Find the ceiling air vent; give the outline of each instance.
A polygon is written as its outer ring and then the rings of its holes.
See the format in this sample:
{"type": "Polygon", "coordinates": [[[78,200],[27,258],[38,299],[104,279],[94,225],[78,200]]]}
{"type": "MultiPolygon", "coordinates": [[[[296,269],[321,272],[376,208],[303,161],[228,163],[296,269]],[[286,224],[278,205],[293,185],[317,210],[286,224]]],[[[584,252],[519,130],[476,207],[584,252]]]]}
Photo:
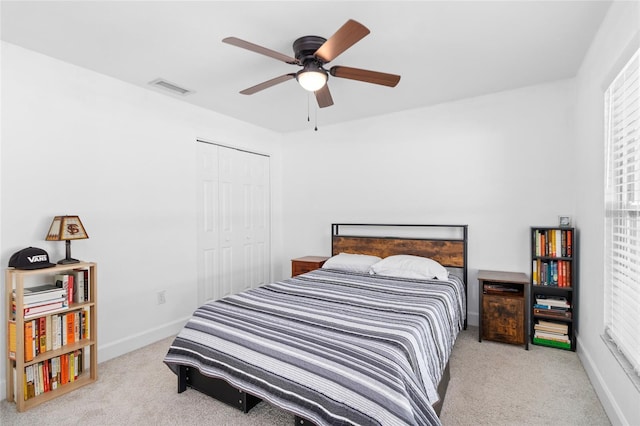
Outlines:
{"type": "Polygon", "coordinates": [[[159,78],[149,82],[151,86],[165,90],[171,91],[172,92],[184,96],[194,93],[192,90],[186,89],[168,81],[161,78],[159,78]]]}

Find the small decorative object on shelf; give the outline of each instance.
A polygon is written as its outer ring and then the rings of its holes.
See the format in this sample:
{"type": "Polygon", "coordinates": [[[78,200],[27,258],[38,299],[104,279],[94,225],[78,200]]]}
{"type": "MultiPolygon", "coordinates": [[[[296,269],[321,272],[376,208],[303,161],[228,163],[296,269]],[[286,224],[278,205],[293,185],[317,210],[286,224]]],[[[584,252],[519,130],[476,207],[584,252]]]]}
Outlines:
{"type": "Polygon", "coordinates": [[[12,255],[9,261],[9,267],[24,270],[29,270],[47,268],[55,266],[55,264],[51,263],[47,252],[43,249],[32,247],[28,247],[17,252],[12,255]]]}
{"type": "Polygon", "coordinates": [[[317,269],[321,268],[326,261],[330,257],[318,256],[305,256],[300,258],[292,259],[292,277],[317,269]]]}
{"type": "Polygon", "coordinates": [[[71,251],[70,246],[71,240],[85,239],[89,238],[83,225],[78,216],[56,216],[53,220],[47,235],[46,238],[47,241],[65,241],[66,257],[57,262],[60,264],[65,264],[78,263],[79,260],[71,258],[71,251]]]}
{"type": "Polygon", "coordinates": [[[67,265],[56,265],[48,263],[48,256],[40,254],[39,266],[19,263],[19,252],[13,256],[5,273],[5,300],[7,329],[6,388],[7,401],[16,403],[17,411],[21,412],[96,381],[97,374],[97,264],[90,262],[79,262],[67,265]]]}
{"type": "Polygon", "coordinates": [[[531,227],[531,255],[532,261],[530,302],[531,306],[531,335],[533,344],[548,346],[576,351],[576,341],[575,337],[577,325],[578,299],[577,295],[578,285],[576,277],[577,241],[576,229],[571,227],[531,227]]]}
{"type": "Polygon", "coordinates": [[[559,227],[564,228],[572,227],[571,226],[571,218],[572,217],[564,215],[566,216],[559,216],[559,227]]]}

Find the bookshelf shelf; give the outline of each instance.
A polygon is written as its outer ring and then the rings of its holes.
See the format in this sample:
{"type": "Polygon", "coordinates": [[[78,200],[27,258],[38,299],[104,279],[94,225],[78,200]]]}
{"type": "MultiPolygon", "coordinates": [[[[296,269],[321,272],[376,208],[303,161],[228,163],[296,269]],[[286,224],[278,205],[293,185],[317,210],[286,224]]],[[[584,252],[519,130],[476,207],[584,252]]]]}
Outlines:
{"type": "Polygon", "coordinates": [[[531,285],[530,308],[531,326],[530,332],[532,344],[576,351],[576,337],[578,305],[577,290],[578,286],[576,261],[577,257],[577,232],[575,228],[550,227],[531,227],[531,285]]]}
{"type": "Polygon", "coordinates": [[[6,389],[7,401],[15,402],[17,411],[22,412],[91,383],[97,381],[97,265],[92,262],[80,262],[34,270],[22,270],[11,268],[5,269],[5,294],[6,322],[9,331],[7,335],[6,389]],[[76,292],[69,297],[69,290],[61,290],[65,298],[65,306],[31,315],[24,315],[29,306],[47,303],[42,301],[29,304],[28,294],[25,290],[37,285],[54,284],[63,277],[72,280],[68,286],[76,292]]]}

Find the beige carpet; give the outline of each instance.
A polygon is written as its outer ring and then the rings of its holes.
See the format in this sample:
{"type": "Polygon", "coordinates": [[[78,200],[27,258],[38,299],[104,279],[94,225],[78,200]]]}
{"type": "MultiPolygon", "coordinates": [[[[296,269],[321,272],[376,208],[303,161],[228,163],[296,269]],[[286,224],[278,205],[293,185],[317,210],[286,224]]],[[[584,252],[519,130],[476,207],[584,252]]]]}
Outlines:
{"type": "MultiPolygon", "coordinates": [[[[451,359],[451,380],[441,416],[444,425],[606,425],[610,424],[576,354],[572,352],[534,346],[527,352],[521,347],[477,340],[477,328],[472,327],[460,334],[451,359]]],[[[293,425],[293,416],[262,402],[246,414],[192,390],[177,395],[176,376],[161,362],[172,339],[165,339],[154,344],[99,365],[99,378],[98,382],[22,413],[17,413],[14,404],[1,401],[0,425],[155,425],[198,425],[203,424],[221,426],[268,425],[293,425]]]]}

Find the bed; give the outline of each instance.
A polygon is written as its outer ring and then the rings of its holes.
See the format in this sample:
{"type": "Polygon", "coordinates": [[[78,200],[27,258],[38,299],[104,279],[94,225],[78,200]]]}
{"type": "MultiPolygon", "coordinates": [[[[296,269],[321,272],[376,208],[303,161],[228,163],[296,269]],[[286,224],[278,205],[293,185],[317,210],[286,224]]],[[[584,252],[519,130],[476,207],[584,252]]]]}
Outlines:
{"type": "Polygon", "coordinates": [[[262,400],[294,414],[296,424],[317,425],[394,424],[437,425],[449,378],[448,359],[459,331],[466,326],[467,225],[401,225],[331,224],[332,257],[323,268],[207,303],[197,309],[171,345],[164,361],[177,376],[179,393],[192,388],[247,412],[262,400]],[[344,268],[338,261],[346,255],[348,260],[374,257],[388,261],[403,257],[431,259],[446,268],[446,278],[434,279],[383,273],[382,261],[371,260],[375,266],[381,265],[380,274],[369,274],[370,267],[344,268]],[[436,237],[423,237],[424,231],[436,237]]]}

